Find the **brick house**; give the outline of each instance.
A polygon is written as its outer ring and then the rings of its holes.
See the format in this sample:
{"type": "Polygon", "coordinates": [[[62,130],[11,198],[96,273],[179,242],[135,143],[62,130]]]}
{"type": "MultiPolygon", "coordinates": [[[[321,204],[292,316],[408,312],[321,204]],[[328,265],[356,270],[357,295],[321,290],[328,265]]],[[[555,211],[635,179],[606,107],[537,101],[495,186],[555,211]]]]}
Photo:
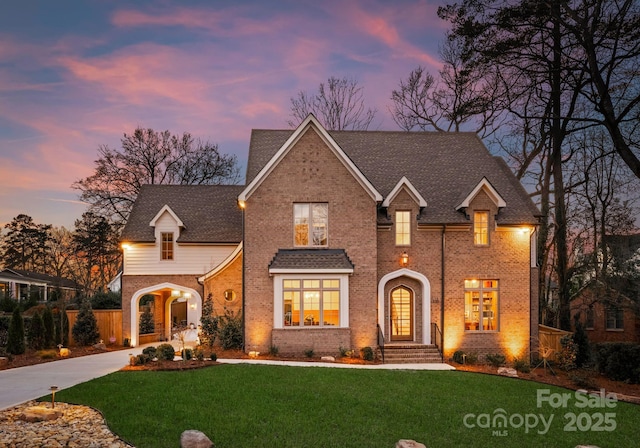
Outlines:
{"type": "Polygon", "coordinates": [[[296,130],[256,130],[252,131],[245,186],[144,187],[123,233],[123,243],[131,248],[125,251],[123,277],[124,337],[137,342],[136,327],[139,299],[145,294],[156,294],[157,323],[168,331],[174,303],[187,292],[186,321],[197,321],[203,297],[210,295],[222,305],[234,305],[244,313],[245,351],[265,351],[276,345],[281,353],[300,354],[309,349],[319,354],[337,354],[340,349],[398,345],[437,346],[447,357],[457,350],[528,357],[531,340],[536,337],[538,310],[534,243],[538,212],[526,192],[501,159],[491,156],[476,134],[368,131],[326,131],[311,114],[296,130]],[[163,260],[170,245],[173,258],[163,260]],[[235,301],[224,301],[231,291],[235,301]]]}

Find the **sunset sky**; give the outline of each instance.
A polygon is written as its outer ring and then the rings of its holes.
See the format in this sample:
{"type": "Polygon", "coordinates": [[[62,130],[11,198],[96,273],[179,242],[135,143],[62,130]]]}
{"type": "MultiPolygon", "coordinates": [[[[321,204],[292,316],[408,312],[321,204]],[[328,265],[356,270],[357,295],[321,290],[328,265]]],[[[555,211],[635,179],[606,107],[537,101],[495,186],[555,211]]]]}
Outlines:
{"type": "Polygon", "coordinates": [[[189,131],[196,137],[219,144],[221,152],[237,154],[241,166],[245,165],[251,128],[286,128],[290,115],[290,99],[300,91],[313,91],[330,76],[355,78],[363,88],[367,106],[378,108],[375,129],[398,129],[388,111],[391,93],[413,69],[421,65],[435,75],[439,67],[438,46],[448,26],[435,13],[444,0],[228,1],[152,1],[118,2],[108,0],[78,1],[13,0],[0,2],[0,226],[23,212],[33,217],[35,222],[70,228],[86,209],[70,184],[93,173],[99,145],[119,146],[121,137],[139,126],[179,133],[189,131]]]}

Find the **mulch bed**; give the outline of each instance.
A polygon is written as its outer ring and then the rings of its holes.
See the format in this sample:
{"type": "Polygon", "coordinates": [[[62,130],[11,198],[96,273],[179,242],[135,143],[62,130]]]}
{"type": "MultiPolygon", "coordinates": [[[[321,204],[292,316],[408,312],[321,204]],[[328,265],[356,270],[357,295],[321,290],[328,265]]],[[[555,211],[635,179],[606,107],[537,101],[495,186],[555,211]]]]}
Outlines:
{"type": "Polygon", "coordinates": [[[69,356],[63,357],[57,355],[53,357],[41,356],[42,352],[49,351],[59,351],[56,349],[49,349],[41,351],[27,350],[24,354],[18,355],[3,355],[8,359],[0,361],[0,370],[4,370],[14,368],[27,366],[49,362],[64,359],[103,353],[112,351],[127,350],[130,348],[112,345],[107,345],[105,349],[98,349],[90,346],[88,347],[73,347],[69,348],[70,351],[69,356]]]}

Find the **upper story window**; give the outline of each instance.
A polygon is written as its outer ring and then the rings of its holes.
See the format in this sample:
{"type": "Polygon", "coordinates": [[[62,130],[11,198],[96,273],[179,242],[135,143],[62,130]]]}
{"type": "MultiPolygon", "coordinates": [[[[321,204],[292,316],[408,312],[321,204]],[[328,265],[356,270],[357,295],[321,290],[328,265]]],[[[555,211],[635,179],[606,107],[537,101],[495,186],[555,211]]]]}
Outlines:
{"type": "Polygon", "coordinates": [[[489,246],[489,211],[475,211],[474,214],[474,220],[473,224],[474,228],[474,245],[479,246],[489,246]]]}
{"type": "Polygon", "coordinates": [[[606,310],[606,330],[620,330],[624,329],[623,320],[624,316],[623,313],[623,309],[618,307],[608,307],[606,310]]]}
{"type": "Polygon", "coordinates": [[[296,203],[294,206],[294,245],[297,247],[320,247],[327,246],[328,242],[328,203],[296,203]]]}
{"type": "Polygon", "coordinates": [[[395,218],[396,240],[396,245],[411,245],[411,230],[410,215],[410,211],[396,211],[395,218]]]}
{"type": "Polygon", "coordinates": [[[594,329],[594,312],[593,308],[588,308],[586,312],[586,316],[585,327],[587,329],[594,329]]]}
{"type": "Polygon", "coordinates": [[[174,241],[172,232],[161,232],[161,260],[174,260],[174,241]]]}
{"type": "Polygon", "coordinates": [[[469,279],[464,281],[465,291],[465,330],[483,331],[493,331],[498,330],[498,280],[487,280],[469,279]]]}

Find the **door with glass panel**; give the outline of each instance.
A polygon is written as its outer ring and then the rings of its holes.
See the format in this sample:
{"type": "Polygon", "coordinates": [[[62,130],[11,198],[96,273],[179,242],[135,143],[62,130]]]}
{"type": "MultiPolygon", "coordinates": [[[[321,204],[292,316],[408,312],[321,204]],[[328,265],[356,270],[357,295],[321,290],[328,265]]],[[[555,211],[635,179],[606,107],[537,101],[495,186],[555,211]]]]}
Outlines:
{"type": "Polygon", "coordinates": [[[390,313],[391,341],[409,341],[413,340],[413,295],[412,291],[404,287],[395,288],[391,293],[390,306],[390,313]]]}

